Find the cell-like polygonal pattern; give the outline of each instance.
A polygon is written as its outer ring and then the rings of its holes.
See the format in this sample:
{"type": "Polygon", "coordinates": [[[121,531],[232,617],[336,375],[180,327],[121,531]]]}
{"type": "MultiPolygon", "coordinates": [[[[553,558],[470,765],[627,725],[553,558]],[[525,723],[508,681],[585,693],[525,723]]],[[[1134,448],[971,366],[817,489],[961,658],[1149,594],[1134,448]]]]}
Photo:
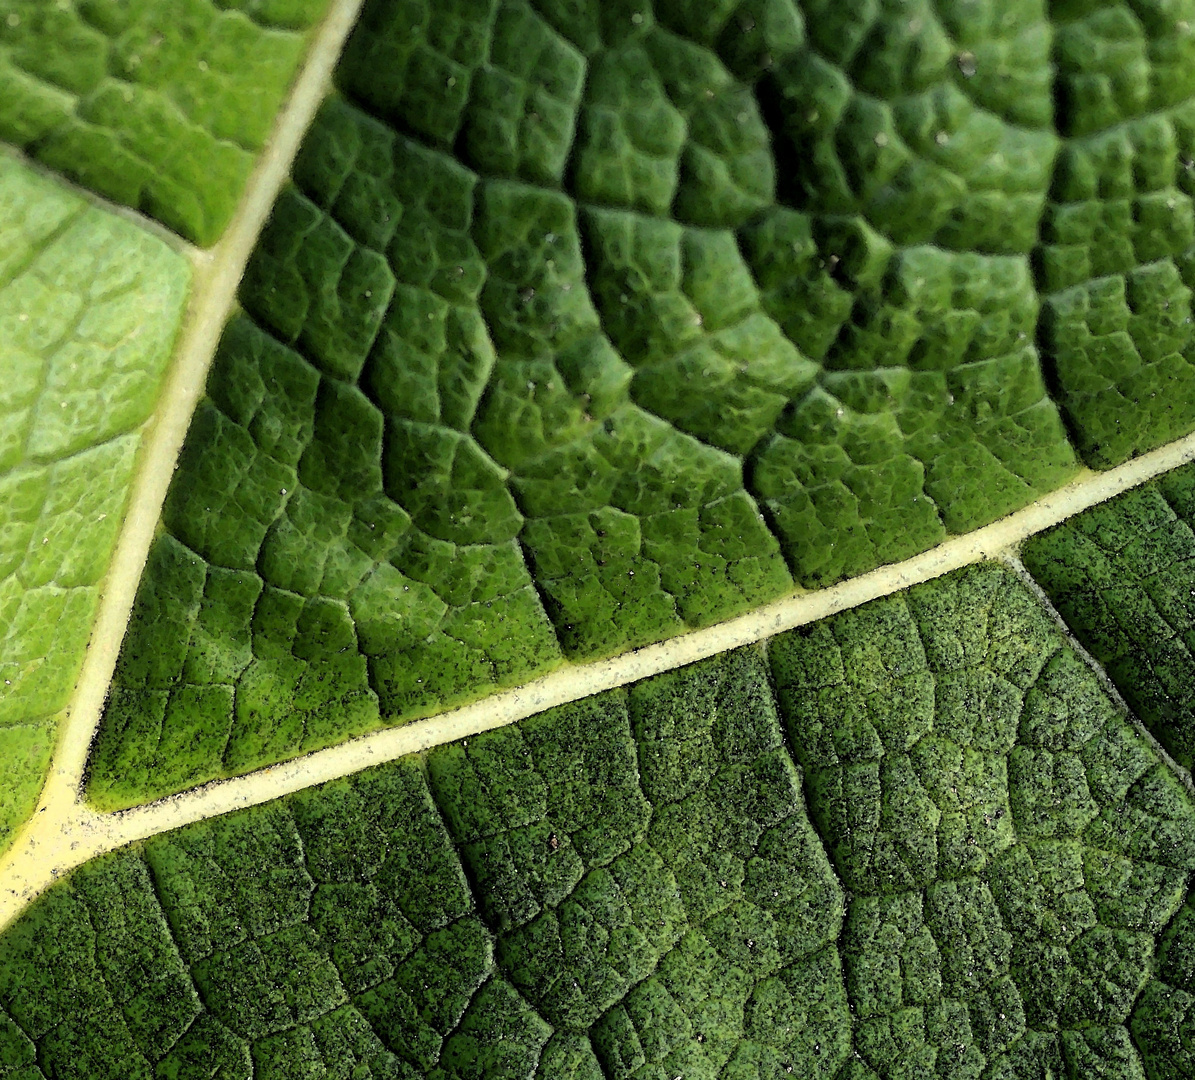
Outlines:
{"type": "Polygon", "coordinates": [[[806,33],[802,48],[775,64],[760,86],[774,98],[788,169],[782,170],[779,194],[829,228],[868,228],[904,249],[925,244],[951,251],[1032,259],[1042,306],[1036,342],[1081,457],[1095,467],[1108,467],[1187,432],[1194,426],[1195,346],[1190,321],[1191,262],[1195,233],[1191,196],[1195,94],[1190,62],[1195,48],[1195,4],[896,4],[838,5],[811,0],[803,5],[806,33]]]}
{"type": "Polygon", "coordinates": [[[0,156],[0,517],[0,843],[7,847],[11,830],[29,813],[37,796],[53,744],[56,716],[64,708],[82,663],[103,580],[116,541],[144,425],[153,408],[183,310],[189,278],[186,262],[159,240],[112,214],[95,208],[10,157],[0,156]]]}
{"type": "Polygon", "coordinates": [[[491,938],[472,912],[471,896],[416,765],[405,763],[278,804],[153,839],[139,853],[124,851],[95,862],[30,914],[0,962],[0,982],[8,1016],[6,1061],[28,1066],[27,1076],[148,1078],[154,1076],[294,1077],[363,1076],[411,1079],[428,1052],[434,1057],[493,966],[491,938]],[[388,1051],[382,1011],[393,1009],[393,1024],[410,1034],[405,1062],[388,1051]]]}
{"type": "Polygon", "coordinates": [[[799,348],[824,367],[817,388],[788,408],[755,460],[753,484],[804,582],[828,582],[920,551],[947,537],[993,519],[1061,482],[1074,468],[1074,456],[1043,383],[1035,336],[1040,312],[1031,261],[1057,150],[1050,73],[1050,28],[1041,5],[838,4],[803,3],[805,38],[785,57],[768,52],[768,71],[757,88],[773,121],[782,209],[767,211],[746,228],[749,258],[776,318],[799,348]]]}
{"type": "Polygon", "coordinates": [[[856,1013],[856,1049],[878,1076],[889,1076],[898,1058],[916,1075],[1031,1077],[1141,1076],[1141,1064],[1128,1029],[1130,1011],[1154,973],[1155,939],[1179,910],[1195,856],[1195,818],[1186,788],[1103,692],[1096,674],[1076,654],[1027,588],[1006,570],[980,569],[944,578],[778,639],[771,646],[776,682],[796,759],[804,770],[812,816],[851,899],[841,943],[846,983],[856,1013]]]}
{"type": "Polygon", "coordinates": [[[1098,659],[1132,708],[1178,763],[1189,770],[1195,762],[1195,577],[1192,566],[1195,555],[1195,469],[1188,465],[1090,510],[1025,543],[1022,558],[1082,644],[1098,659]]]}
{"type": "Polygon", "coordinates": [[[936,3],[837,5],[828,0],[804,0],[805,39],[800,48],[777,61],[767,83],[782,112],[780,132],[791,158],[780,188],[820,216],[864,222],[897,245],[931,244],[950,250],[1025,256],[1034,246],[1057,146],[1051,73],[1051,30],[1043,4],[1032,2],[1011,5],[936,3]]]}
{"type": "Polygon", "coordinates": [[[485,182],[446,156],[403,138],[344,103],[332,103],[295,167],[296,186],[282,197],[246,275],[241,297],[248,315],[229,326],[188,439],[129,631],[91,770],[93,796],[111,805],[134,802],[270,762],[527,679],[568,657],[600,656],[711,622],[793,587],[778,546],[743,486],[741,461],[676,429],[635,403],[628,388],[632,373],[605,336],[587,289],[574,207],[564,196],[512,180],[485,182]]]}
{"type": "Polygon", "coordinates": [[[727,618],[803,586],[821,586],[915,554],[1027,504],[1089,465],[1110,466],[1194,427],[1188,195],[1184,12],[1114,2],[1089,15],[1027,3],[837,5],[819,2],[565,4],[554,0],[371,0],[345,50],[335,95],[317,118],[241,284],[242,317],[230,327],[175,482],[95,758],[93,793],[115,806],[241,771],[513,685],[560,662],[604,657],[727,618]],[[159,626],[184,626],[174,646],[152,656],[159,626]]]}
{"type": "Polygon", "coordinates": [[[38,903],[0,943],[0,994],[8,1059],[34,1077],[192,1076],[198,1068],[226,1077],[355,1076],[446,1080],[724,1074],[800,1067],[802,1075],[831,1077],[850,1051],[850,1019],[835,940],[842,925],[844,897],[803,805],[800,774],[787,753],[761,650],[751,650],[554,712],[236,815],[192,826],[96,861],[38,903]]]}
{"type": "Polygon", "coordinates": [[[1054,406],[1045,395],[1034,338],[1040,308],[1026,257],[957,253],[923,245],[898,251],[865,224],[837,225],[819,240],[817,228],[787,209],[760,223],[750,237],[750,251],[765,271],[771,308],[796,340],[824,363],[818,386],[786,410],[755,456],[752,482],[803,581],[826,582],[917,553],[955,533],[965,532],[1033,499],[1035,493],[1057,485],[1072,472],[1074,459],[1054,406]],[[817,266],[844,258],[855,300],[817,266]],[[833,304],[809,298],[810,286],[792,284],[803,276],[837,290],[833,304]],[[800,305],[791,316],[782,305],[800,305]]]}
{"type": "MultiPolygon", "coordinates": [[[[559,648],[511,533],[498,533],[485,505],[481,523],[440,530],[434,513],[451,526],[455,519],[438,496],[434,505],[403,499],[416,518],[392,498],[383,446],[385,417],[361,390],[323,374],[304,358],[241,318],[225,334],[212,379],[212,393],[197,413],[163,517],[167,530],[152,548],[91,765],[91,791],[99,801],[115,805],[156,797],[233,772],[242,772],[379,727],[382,717],[411,716],[487,688],[521,680],[558,662],[559,648]]],[[[479,451],[446,433],[432,462],[445,489],[495,495],[516,522],[512,501],[479,451]]]]}
{"type": "Polygon", "coordinates": [[[152,215],[187,238],[205,245],[215,242],[232,215],[250,171],[304,53],[309,30],[329,5],[325,0],[0,0],[0,139],[23,148],[40,161],[108,197],[152,215]]]}
{"type": "Polygon", "coordinates": [[[1041,339],[1062,393],[1062,402],[1083,457],[1100,468],[1188,432],[1195,423],[1195,341],[1192,336],[1191,303],[1195,253],[1195,82],[1190,61],[1195,57],[1195,3],[1166,6],[1127,3],[1063,8],[1055,27],[1060,130],[1064,137],[1042,230],[1040,265],[1045,304],[1041,339]]]}
{"type": "Polygon", "coordinates": [[[1157,950],[1157,977],[1148,984],[1137,1002],[1131,1021],[1132,1032],[1146,1065],[1147,1075],[1164,1080],[1176,1080],[1191,1073],[1195,1066],[1195,1032],[1191,1027],[1195,1002],[1195,911],[1189,898],[1160,939],[1157,950]]]}
{"type": "MultiPolygon", "coordinates": [[[[995,9],[940,16],[928,8],[841,16],[829,6],[770,3],[592,5],[472,1],[430,16],[405,3],[371,3],[346,53],[339,81],[358,104],[429,146],[451,152],[481,178],[479,206],[496,177],[516,177],[560,194],[502,200],[505,215],[536,221],[536,233],[563,244],[578,230],[588,289],[603,337],[631,369],[631,400],[670,426],[745,461],[745,488],[763,509],[797,580],[815,586],[899,559],[1026,503],[1071,475],[1077,465],[1057,410],[1047,396],[1035,343],[1039,306],[1029,265],[1059,143],[1052,124],[1049,25],[1031,6],[1001,19],[995,9]],[[533,142],[537,155],[551,141],[564,168],[519,164],[515,147],[533,142]],[[970,47],[1001,71],[969,79],[959,71],[958,52],[970,47]],[[514,26],[526,44],[519,62],[507,58],[514,26]]],[[[526,274],[493,318],[526,320],[539,310],[561,329],[579,314],[570,280],[568,300],[543,290],[548,282],[526,274]]],[[[500,363],[513,346],[494,332],[500,363]]],[[[559,246],[549,256],[562,274],[559,246]]]]}
{"type": "Polygon", "coordinates": [[[1195,810],[1186,789],[1108,695],[1026,586],[1006,568],[970,569],[772,640],[260,806],[182,829],[96,860],[53,888],[0,937],[0,1046],[20,1077],[384,1077],[402,1080],[657,1080],[661,1078],[997,1078],[1180,1077],[1190,1073],[1189,1013],[1195,1000],[1186,883],[1195,861],[1195,810]]]}
{"type": "Polygon", "coordinates": [[[610,694],[429,755],[430,782],[489,924],[500,930],[495,953],[503,973],[554,1029],[587,1034],[606,1076],[714,1075],[763,1062],[800,1064],[807,1075],[829,1075],[846,1052],[847,1015],[833,942],[842,923],[842,895],[804,811],[799,774],[786,754],[761,655],[746,653],[639,685],[626,698],[610,694]],[[791,992],[826,998],[774,1025],[751,1023],[755,1014],[791,992]]]}

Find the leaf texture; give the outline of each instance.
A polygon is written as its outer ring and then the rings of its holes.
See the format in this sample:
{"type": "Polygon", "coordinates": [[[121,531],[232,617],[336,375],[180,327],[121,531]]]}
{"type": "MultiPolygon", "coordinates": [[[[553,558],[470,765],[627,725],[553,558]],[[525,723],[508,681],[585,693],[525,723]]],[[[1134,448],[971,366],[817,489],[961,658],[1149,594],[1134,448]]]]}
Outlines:
{"type": "MultiPolygon", "coordinates": [[[[89,765],[89,798],[103,810],[129,807],[468,701],[567,664],[612,655],[906,558],[1194,429],[1195,0],[830,3],[826,0],[370,0],[251,259],[167,499],[89,765]]],[[[0,937],[0,1075],[508,1080],[1179,1078],[1194,1071],[1191,757],[1193,470],[1176,471],[1026,543],[1022,559],[1057,611],[1012,570],[986,563],[718,658],[100,857],[55,886],[0,937]]],[[[0,841],[31,807],[80,658],[188,281],[184,261],[147,233],[0,156],[0,356],[16,358],[0,396],[0,841]]],[[[227,224],[326,0],[0,0],[0,140],[208,246],[227,224]]]]}
{"type": "Polygon", "coordinates": [[[331,97],[311,131],[241,285],[244,314],[228,328],[164,515],[93,762],[92,796],[104,806],[126,806],[470,700],[568,661],[607,656],[729,617],[802,586],[819,586],[913,554],[1020,507],[1090,465],[1109,466],[1195,427],[1189,261],[1195,237],[1186,167],[1189,101],[1182,27],[1114,5],[1091,15],[1028,5],[858,6],[728,3],[704,14],[683,4],[620,7],[470,0],[432,10],[413,0],[373,0],[346,48],[331,97]],[[1121,32],[1136,60],[1113,87],[1097,44],[1121,32]]]}
{"type": "Polygon", "coordinates": [[[12,830],[31,812],[48,765],[58,719],[79,674],[101,587],[115,543],[145,426],[155,402],[185,304],[190,274],[186,261],[159,239],[72,194],[9,156],[0,156],[0,505],[0,811],[0,848],[7,847],[12,830]]]}
{"type": "Polygon", "coordinates": [[[1192,998],[1185,885],[1195,858],[1195,811],[1189,794],[1116,706],[1027,587],[1007,570],[989,565],[962,572],[743,650],[270,803],[163,835],[95,861],[52,889],[0,938],[0,1001],[8,1017],[8,1058],[28,1076],[197,1076],[260,1077],[609,1078],[702,1077],[1123,1077],[1181,1075],[1189,1054],[1179,1033],[1192,998]]]}
{"type": "Polygon", "coordinates": [[[1195,502],[1195,470],[1188,466],[1171,471],[1153,482],[1099,506],[1028,542],[1022,556],[1084,646],[1101,662],[1126,700],[1178,763],[1189,770],[1195,757],[1191,693],[1193,584],[1190,564],[1195,547],[1191,526],[1195,502]]]}
{"type": "Polygon", "coordinates": [[[155,217],[185,237],[206,247],[217,240],[230,219],[305,49],[308,31],[326,9],[328,0],[1,0],[0,5],[0,138],[105,196],[155,217]]]}

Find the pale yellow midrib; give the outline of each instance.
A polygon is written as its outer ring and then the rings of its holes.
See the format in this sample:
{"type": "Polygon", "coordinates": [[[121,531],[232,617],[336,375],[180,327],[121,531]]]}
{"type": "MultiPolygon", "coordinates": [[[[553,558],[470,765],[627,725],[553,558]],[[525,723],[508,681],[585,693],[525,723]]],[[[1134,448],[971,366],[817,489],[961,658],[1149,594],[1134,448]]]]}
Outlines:
{"type": "MultiPolygon", "coordinates": [[[[102,589],[102,595],[80,677],[59,729],[55,750],[36,812],[17,832],[11,847],[0,859],[0,928],[61,872],[64,859],[73,866],[102,847],[92,826],[85,829],[92,841],[85,845],[72,838],[82,822],[96,816],[80,804],[81,779],[138,585],[181,445],[204,384],[221,332],[231,312],[242,273],[317,108],[331,88],[332,72],[364,0],[332,0],[327,15],[312,35],[307,54],[247,184],[243,199],[220,241],[206,252],[170,235],[167,242],[188,257],[193,271],[192,288],[183,327],[154,415],[148,425],[130,491],[127,514],[102,589]]],[[[111,207],[90,193],[83,193],[90,202],[104,206],[163,237],[162,228],[128,209],[111,207]]]]}
{"type": "Polygon", "coordinates": [[[35,896],[74,867],[131,842],[230,811],[259,804],[411,753],[508,724],[547,709],[743,646],[932,579],[972,563],[999,558],[1019,567],[1017,552],[1023,540],[1097,504],[1195,458],[1194,434],[1104,473],[1087,471],[1064,487],[1012,515],[907,560],[815,592],[806,592],[760,607],[738,618],[599,662],[567,666],[521,687],[428,719],[384,730],[237,778],[216,782],[149,805],[115,813],[97,813],[82,803],[78,785],[86,745],[69,789],[58,787],[54,798],[44,801],[30,828],[0,865],[0,930],[35,896]]]}

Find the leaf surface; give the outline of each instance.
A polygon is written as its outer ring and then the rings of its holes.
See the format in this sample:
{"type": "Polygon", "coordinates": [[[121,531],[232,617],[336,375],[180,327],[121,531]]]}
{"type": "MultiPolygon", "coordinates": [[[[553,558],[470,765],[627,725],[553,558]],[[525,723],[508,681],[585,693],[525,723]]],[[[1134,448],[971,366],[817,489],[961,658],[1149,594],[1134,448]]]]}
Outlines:
{"type": "Polygon", "coordinates": [[[135,462],[183,313],[191,273],[184,258],[136,226],[94,206],[8,156],[0,155],[0,440],[0,776],[0,848],[8,846],[12,830],[32,811],[49,762],[60,712],[66,706],[83,660],[101,588],[123,516],[135,462]]]}
{"type": "Polygon", "coordinates": [[[328,5],[328,0],[45,0],[1,0],[0,5],[0,138],[105,196],[155,217],[188,239],[207,247],[218,239],[230,219],[303,54],[309,30],[328,5]]]}
{"type": "MultiPolygon", "coordinates": [[[[171,486],[89,765],[89,798],[103,810],[130,807],[522,684],[556,667],[621,653],[911,556],[1195,429],[1191,288],[1195,271],[1195,4],[617,0],[370,0],[250,262],[171,486]]],[[[842,613],[771,641],[100,857],[54,887],[0,937],[0,1072],[31,1077],[757,1078],[1164,1078],[1191,1074],[1194,822],[1190,791],[1192,475],[1180,469],[1027,543],[1023,558],[1064,621],[1014,571],[988,563],[842,613]],[[1103,663],[1131,716],[1066,630],[1103,663]]],[[[146,233],[0,157],[0,344],[17,375],[0,394],[0,664],[1,838],[31,805],[84,643],[186,287],[185,264],[146,233]]],[[[0,1],[0,139],[205,245],[224,230],[325,0],[0,1]]]]}
{"type": "Polygon", "coordinates": [[[1181,1071],[1187,1052],[1175,1035],[1195,988],[1187,961],[1185,885],[1195,858],[1195,807],[1188,792],[1114,703],[1027,587],[1008,570],[988,565],[955,574],[752,647],[254,808],[171,832],[97,860],[53,888],[0,938],[0,1001],[10,1020],[13,1061],[37,1062],[45,1076],[188,1076],[198,1053],[235,1076],[331,1076],[468,1078],[825,1077],[1139,1077],[1143,1066],[1181,1071]]]}
{"type": "Polygon", "coordinates": [[[704,19],[683,6],[566,14],[563,5],[471,0],[430,14],[420,3],[368,3],[336,76],[343,95],[325,103],[247,271],[240,294],[246,317],[229,326],[166,509],[94,760],[92,796],[105,806],[125,806],[444,708],[574,660],[601,657],[718,621],[778,596],[897,561],[1016,509],[1074,475],[1080,458],[1103,468],[1191,429],[1190,309],[1185,83],[1158,84],[1187,38],[1148,19],[1132,32],[1144,65],[1102,105],[1102,61],[1085,59],[1121,15],[1046,18],[1037,8],[832,13],[818,5],[727,6],[704,19]],[[164,624],[181,636],[165,654],[155,644],[164,624]]]}

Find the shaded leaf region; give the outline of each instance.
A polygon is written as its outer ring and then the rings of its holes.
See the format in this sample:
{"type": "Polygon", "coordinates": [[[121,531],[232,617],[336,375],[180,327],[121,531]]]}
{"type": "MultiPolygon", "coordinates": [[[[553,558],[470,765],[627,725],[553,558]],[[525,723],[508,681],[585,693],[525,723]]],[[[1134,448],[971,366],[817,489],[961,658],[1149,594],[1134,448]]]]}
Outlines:
{"type": "Polygon", "coordinates": [[[1100,663],[1143,723],[1182,767],[1190,771],[1195,758],[1195,701],[1192,697],[1195,637],[1195,576],[1191,567],[1195,554],[1195,468],[1189,465],[1174,470],[1145,485],[1098,506],[1025,543],[1021,557],[1078,638],[1100,663]]]}
{"type": "Polygon", "coordinates": [[[985,564],[738,651],[263,805],[155,837],[89,863],[43,896],[0,938],[4,1059],[16,1077],[392,1077],[412,1080],[826,1077],[1073,1078],[1187,1075],[1187,1019],[1194,996],[1186,886],[1195,861],[1195,808],[1186,789],[1114,702],[1027,586],[1007,569],[985,564]]]}

